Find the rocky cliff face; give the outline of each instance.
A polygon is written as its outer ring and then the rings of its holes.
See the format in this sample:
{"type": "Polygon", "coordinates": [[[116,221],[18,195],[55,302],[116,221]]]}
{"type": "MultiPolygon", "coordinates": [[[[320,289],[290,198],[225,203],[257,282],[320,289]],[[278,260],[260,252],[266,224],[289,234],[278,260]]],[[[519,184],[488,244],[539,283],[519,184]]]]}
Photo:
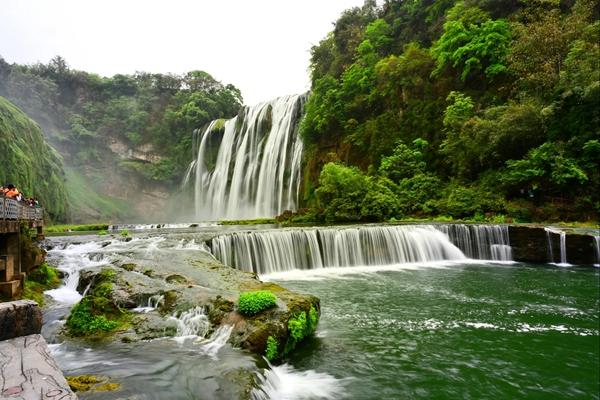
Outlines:
{"type": "MultiPolygon", "coordinates": [[[[510,226],[509,230],[510,244],[513,250],[513,257],[515,261],[538,263],[560,262],[561,252],[559,233],[548,233],[542,226],[510,226]]],[[[565,241],[566,259],[568,263],[582,265],[591,265],[598,262],[595,248],[596,244],[593,236],[589,234],[577,232],[566,228],[565,233],[565,241]]]]}

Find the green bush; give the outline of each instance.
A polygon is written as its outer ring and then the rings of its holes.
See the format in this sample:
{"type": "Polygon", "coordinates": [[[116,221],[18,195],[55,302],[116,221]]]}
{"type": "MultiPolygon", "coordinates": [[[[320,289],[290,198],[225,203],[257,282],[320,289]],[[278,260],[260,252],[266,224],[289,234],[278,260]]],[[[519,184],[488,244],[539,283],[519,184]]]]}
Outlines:
{"type": "Polygon", "coordinates": [[[34,300],[41,306],[43,306],[45,302],[44,291],[58,287],[60,283],[58,276],[57,270],[46,263],[43,263],[42,265],[32,270],[28,273],[24,283],[23,298],[34,300]]]}
{"type": "Polygon", "coordinates": [[[298,343],[308,336],[315,332],[319,318],[317,311],[314,306],[311,306],[307,318],[307,313],[303,311],[293,316],[288,322],[288,331],[290,335],[288,339],[284,350],[284,354],[287,354],[295,348],[298,343]]]}
{"type": "Polygon", "coordinates": [[[417,174],[408,179],[403,179],[398,186],[398,194],[401,211],[404,215],[415,213],[430,213],[435,210],[431,200],[439,198],[443,184],[439,178],[431,174],[417,174]]]}
{"type": "Polygon", "coordinates": [[[267,340],[266,350],[265,353],[265,357],[270,361],[274,360],[278,358],[278,343],[276,339],[272,336],[269,336],[267,340]]]}
{"type": "Polygon", "coordinates": [[[30,271],[26,278],[29,280],[38,283],[45,286],[54,286],[59,284],[60,280],[58,276],[57,270],[46,263],[44,263],[36,268],[30,271]]]}
{"type": "Polygon", "coordinates": [[[103,315],[95,315],[93,312],[93,300],[88,297],[84,297],[81,301],[74,306],[67,320],[66,325],[73,334],[84,334],[95,333],[101,331],[107,332],[116,328],[119,324],[118,322],[109,320],[103,315]]]}
{"type": "Polygon", "coordinates": [[[295,340],[297,342],[301,341],[306,335],[307,327],[307,320],[305,311],[301,313],[292,318],[288,322],[288,327],[290,334],[295,340]]]}
{"type": "Polygon", "coordinates": [[[276,305],[277,297],[269,291],[254,291],[252,292],[245,292],[240,294],[238,304],[238,308],[241,314],[248,316],[251,316],[259,313],[276,305]]]}
{"type": "Polygon", "coordinates": [[[491,214],[505,213],[505,201],[497,194],[479,187],[468,187],[452,184],[450,184],[443,193],[443,198],[437,202],[437,207],[440,213],[451,216],[455,218],[465,218],[472,217],[478,214],[484,215],[491,214]]]}

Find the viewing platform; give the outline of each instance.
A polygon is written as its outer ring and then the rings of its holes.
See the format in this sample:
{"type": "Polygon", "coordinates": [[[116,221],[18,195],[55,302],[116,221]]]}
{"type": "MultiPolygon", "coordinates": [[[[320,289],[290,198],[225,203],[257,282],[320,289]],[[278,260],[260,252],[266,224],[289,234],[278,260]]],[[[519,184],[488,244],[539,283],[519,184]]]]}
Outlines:
{"type": "Polygon", "coordinates": [[[10,299],[14,298],[20,294],[23,287],[23,283],[25,276],[21,268],[21,226],[37,229],[37,238],[43,238],[43,208],[30,206],[23,202],[19,202],[13,199],[2,196],[0,196],[0,294],[10,299]]]}
{"type": "Polygon", "coordinates": [[[21,224],[26,223],[29,228],[42,228],[44,211],[42,207],[33,207],[28,205],[23,202],[19,202],[13,199],[2,196],[0,196],[0,234],[18,232],[21,224]]]}

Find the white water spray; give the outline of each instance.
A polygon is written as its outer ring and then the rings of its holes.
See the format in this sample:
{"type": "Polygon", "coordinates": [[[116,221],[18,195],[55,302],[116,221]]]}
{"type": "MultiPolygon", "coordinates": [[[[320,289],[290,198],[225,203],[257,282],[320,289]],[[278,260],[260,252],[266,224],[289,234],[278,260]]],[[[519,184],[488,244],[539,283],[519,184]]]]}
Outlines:
{"type": "Polygon", "coordinates": [[[209,330],[210,324],[206,315],[203,307],[196,307],[185,311],[177,315],[170,317],[170,320],[175,321],[177,325],[177,333],[174,339],[178,341],[184,341],[185,339],[197,337],[205,337],[209,330]]]}
{"type": "Polygon", "coordinates": [[[212,334],[207,343],[203,344],[201,348],[204,353],[208,355],[213,359],[217,359],[217,354],[220,349],[226,344],[230,336],[233,329],[233,325],[222,325],[212,334]]]}
{"type": "Polygon", "coordinates": [[[158,295],[153,295],[148,298],[146,306],[142,306],[132,309],[133,312],[146,313],[147,313],[156,309],[162,305],[164,304],[164,295],[156,294],[158,295]]]}
{"type": "Polygon", "coordinates": [[[100,255],[95,258],[90,255],[91,253],[98,252],[101,248],[100,244],[96,242],[91,242],[82,244],[71,244],[63,249],[56,248],[48,252],[49,258],[53,259],[52,262],[56,264],[58,269],[67,275],[62,285],[58,288],[46,291],[44,292],[60,303],[69,304],[76,304],[83,296],[77,292],[77,288],[79,281],[80,271],[85,268],[96,267],[107,264],[107,262],[104,257],[100,255]]]}
{"type": "Polygon", "coordinates": [[[284,364],[279,366],[272,366],[262,374],[258,375],[259,388],[251,390],[251,398],[254,400],[288,400],[335,399],[340,398],[343,391],[344,382],[326,373],[320,373],[312,370],[304,371],[298,371],[288,364],[284,364]]]}

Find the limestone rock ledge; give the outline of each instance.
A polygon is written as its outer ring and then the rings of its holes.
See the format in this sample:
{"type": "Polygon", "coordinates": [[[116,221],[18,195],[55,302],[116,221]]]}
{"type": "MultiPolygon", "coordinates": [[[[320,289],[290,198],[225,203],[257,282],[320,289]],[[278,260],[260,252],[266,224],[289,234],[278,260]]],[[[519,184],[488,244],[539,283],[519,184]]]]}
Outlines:
{"type": "Polygon", "coordinates": [[[129,342],[177,335],[177,323],[172,317],[196,307],[202,307],[210,322],[211,332],[223,325],[234,326],[229,341],[233,346],[240,347],[258,355],[267,355],[267,343],[270,343],[269,359],[276,360],[293,350],[303,339],[314,331],[320,315],[320,301],[315,296],[295,293],[275,284],[262,282],[253,274],[225,266],[211,258],[192,260],[184,267],[180,264],[175,267],[167,265],[115,264],[104,267],[81,271],[78,291],[83,292],[87,287],[87,295],[83,300],[91,304],[100,304],[98,311],[107,310],[106,318],[125,321],[112,331],[95,335],[80,335],[87,339],[118,340],[129,342]],[[236,305],[240,292],[269,289],[277,298],[277,306],[250,317],[244,316],[238,312],[236,305]],[[291,325],[297,324],[312,320],[303,327],[303,334],[298,335],[298,328],[292,333],[291,325]],[[134,308],[150,305],[155,305],[149,312],[133,312],[134,308]],[[123,314],[115,317],[115,310],[123,314]]]}

